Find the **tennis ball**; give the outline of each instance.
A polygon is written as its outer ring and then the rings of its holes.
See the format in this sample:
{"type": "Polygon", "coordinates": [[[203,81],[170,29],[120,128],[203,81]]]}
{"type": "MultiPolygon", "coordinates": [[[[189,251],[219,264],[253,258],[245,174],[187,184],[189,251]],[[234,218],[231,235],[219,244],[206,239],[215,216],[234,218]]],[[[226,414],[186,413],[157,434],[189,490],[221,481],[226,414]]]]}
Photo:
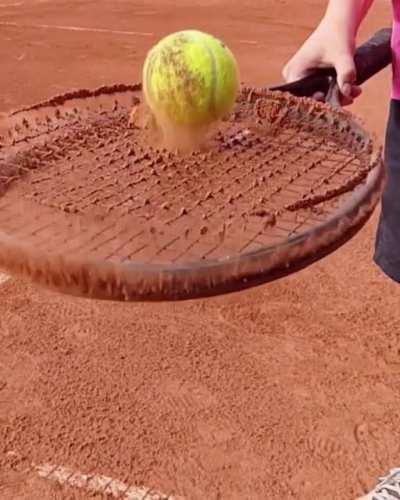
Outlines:
{"type": "Polygon", "coordinates": [[[234,104],[239,86],[239,80],[237,64],[233,54],[225,44],[211,35],[195,30],[187,30],[168,35],[149,51],[143,69],[143,87],[145,99],[157,121],[166,122],[171,125],[182,127],[191,127],[206,126],[229,114],[234,104]]]}

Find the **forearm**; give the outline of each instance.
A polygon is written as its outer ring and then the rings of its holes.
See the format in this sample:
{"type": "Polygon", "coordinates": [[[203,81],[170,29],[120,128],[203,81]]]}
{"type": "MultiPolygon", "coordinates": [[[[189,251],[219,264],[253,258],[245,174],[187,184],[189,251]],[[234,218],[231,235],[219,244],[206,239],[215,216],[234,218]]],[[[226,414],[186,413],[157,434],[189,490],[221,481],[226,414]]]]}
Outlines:
{"type": "Polygon", "coordinates": [[[330,0],[324,17],[322,23],[326,23],[342,31],[344,36],[348,37],[350,39],[354,39],[357,33],[359,27],[362,21],[368,12],[374,0],[330,0]]]}

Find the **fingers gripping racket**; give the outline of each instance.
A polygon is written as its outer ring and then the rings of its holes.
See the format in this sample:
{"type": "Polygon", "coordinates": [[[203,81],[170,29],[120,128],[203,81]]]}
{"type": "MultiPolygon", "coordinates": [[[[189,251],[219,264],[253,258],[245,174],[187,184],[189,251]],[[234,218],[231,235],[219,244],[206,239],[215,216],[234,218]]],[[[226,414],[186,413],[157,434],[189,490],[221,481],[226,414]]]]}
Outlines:
{"type": "MultiPolygon", "coordinates": [[[[356,84],[360,86],[391,63],[391,29],[386,28],[380,30],[370,39],[358,48],[354,56],[357,76],[356,84]]],[[[321,93],[325,96],[325,100],[334,105],[339,105],[339,91],[336,80],[336,73],[334,68],[317,69],[313,74],[298,81],[273,87],[269,90],[275,90],[284,92],[288,92],[295,96],[302,97],[313,97],[314,94],[321,93]]]]}
{"type": "MultiPolygon", "coordinates": [[[[271,89],[242,88],[232,115],[210,137],[207,148],[190,154],[177,154],[159,147],[150,140],[146,125],[128,127],[130,112],[142,102],[141,85],[115,85],[92,90],[77,90],[11,113],[1,122],[0,157],[0,267],[41,285],[67,293],[92,298],[122,300],[180,300],[228,293],[271,281],[297,271],[335,250],[356,233],[367,221],[379,199],[383,181],[381,149],[357,121],[341,109],[303,97],[322,91],[329,101],[334,103],[335,72],[326,68],[303,80],[271,89]]],[[[383,30],[358,50],[355,57],[360,85],[390,63],[390,30],[383,30]]]]}

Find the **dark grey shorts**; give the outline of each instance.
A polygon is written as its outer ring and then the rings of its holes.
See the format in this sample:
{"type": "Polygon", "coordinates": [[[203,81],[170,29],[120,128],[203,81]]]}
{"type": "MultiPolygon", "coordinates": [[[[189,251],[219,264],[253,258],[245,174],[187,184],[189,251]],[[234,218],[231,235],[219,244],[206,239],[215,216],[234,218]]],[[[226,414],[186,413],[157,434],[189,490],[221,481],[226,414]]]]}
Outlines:
{"type": "Polygon", "coordinates": [[[377,233],[374,260],[384,273],[396,282],[400,282],[400,100],[392,100],[390,104],[390,110],[386,134],[385,153],[385,163],[387,171],[387,177],[386,184],[382,199],[382,208],[377,233]]]}

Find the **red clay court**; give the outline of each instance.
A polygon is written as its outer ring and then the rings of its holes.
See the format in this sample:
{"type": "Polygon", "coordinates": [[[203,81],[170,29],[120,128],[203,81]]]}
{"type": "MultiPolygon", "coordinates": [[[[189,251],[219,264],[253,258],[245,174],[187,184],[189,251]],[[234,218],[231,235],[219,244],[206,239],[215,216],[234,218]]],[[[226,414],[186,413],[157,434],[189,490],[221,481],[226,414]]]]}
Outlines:
{"type": "MultiPolygon", "coordinates": [[[[332,256],[291,277],[254,290],[220,298],[183,303],[155,304],[104,303],[62,296],[1,274],[0,280],[0,498],[6,500],[32,500],[104,498],[205,500],[314,499],[351,500],[371,488],[377,477],[400,462],[399,428],[400,332],[399,288],[381,275],[371,261],[378,212],[356,238],[332,256]]],[[[139,80],[145,53],[162,35],[193,26],[224,38],[237,56],[244,81],[251,86],[279,83],[281,67],[320,18],[324,0],[288,0],[244,1],[237,5],[227,0],[163,1],[0,0],[0,113],[76,88],[139,80]]],[[[390,85],[388,70],[366,84],[363,95],[353,108],[373,131],[383,135],[390,85]]],[[[390,23],[390,2],[378,0],[362,31],[362,37],[390,23]]]]}

